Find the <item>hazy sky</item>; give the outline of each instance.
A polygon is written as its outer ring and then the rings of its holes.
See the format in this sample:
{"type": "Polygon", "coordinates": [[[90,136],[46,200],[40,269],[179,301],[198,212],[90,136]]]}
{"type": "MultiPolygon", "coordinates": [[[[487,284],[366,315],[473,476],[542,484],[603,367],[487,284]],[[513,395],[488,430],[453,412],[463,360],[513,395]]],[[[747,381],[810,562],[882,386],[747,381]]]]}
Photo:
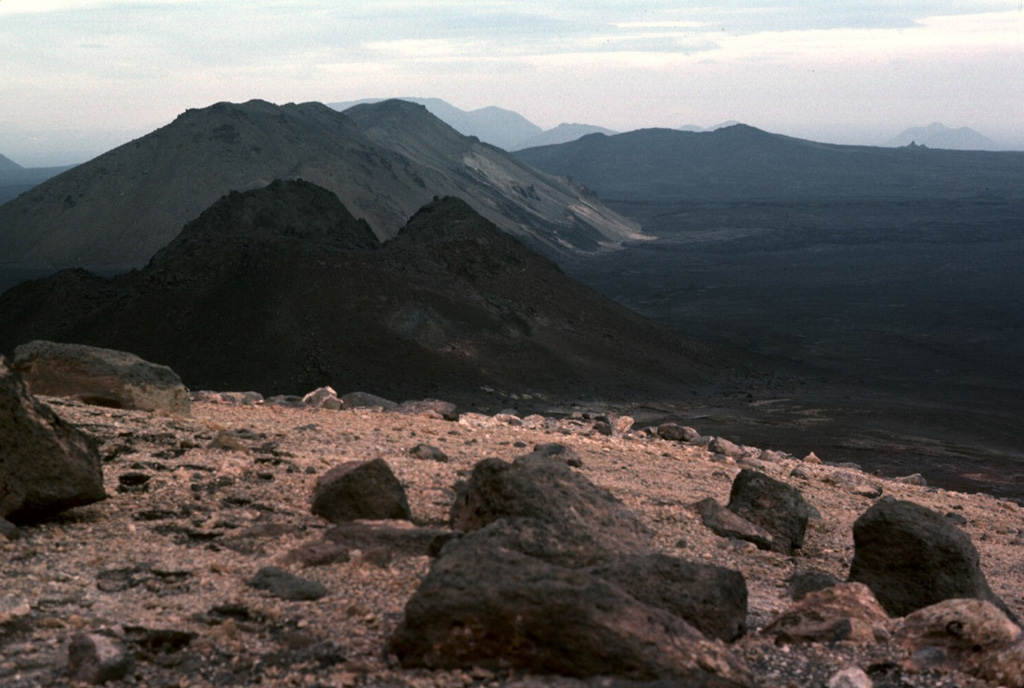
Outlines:
{"type": "Polygon", "coordinates": [[[650,126],[710,125],[736,119],[771,131],[824,141],[882,143],[907,127],[938,121],[952,127],[969,126],[1002,143],[1024,149],[1024,2],[973,0],[823,0],[684,3],[653,0],[590,0],[554,2],[515,0],[0,0],[0,152],[26,166],[78,162],[167,123],[186,108],[259,98],[274,102],[337,101],[393,96],[440,97],[465,110],[494,105],[517,111],[546,129],[564,121],[596,124],[621,131],[650,126]]]}

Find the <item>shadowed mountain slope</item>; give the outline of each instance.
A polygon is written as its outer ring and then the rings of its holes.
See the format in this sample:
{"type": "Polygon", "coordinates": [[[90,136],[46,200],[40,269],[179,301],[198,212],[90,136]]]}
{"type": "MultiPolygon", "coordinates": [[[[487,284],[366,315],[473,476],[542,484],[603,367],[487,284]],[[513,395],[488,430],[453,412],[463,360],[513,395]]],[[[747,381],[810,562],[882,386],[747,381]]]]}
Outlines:
{"type": "Polygon", "coordinates": [[[518,151],[514,155],[528,164],[552,174],[568,175],[593,189],[606,200],[626,198],[634,200],[752,201],[760,199],[782,200],[858,198],[942,198],[993,195],[1011,198],[1024,196],[1020,180],[1024,170],[1024,153],[1008,152],[999,153],[914,149],[896,149],[825,144],[768,133],[746,125],[735,125],[709,132],[688,132],[665,129],[647,129],[611,136],[591,135],[570,143],[518,151]]]}
{"type": "Polygon", "coordinates": [[[7,172],[18,171],[23,169],[21,166],[15,163],[5,156],[0,153],[0,173],[7,172]]]}
{"type": "Polygon", "coordinates": [[[612,213],[585,191],[522,165],[500,150],[457,134],[420,106],[392,101],[363,107],[359,123],[319,103],[279,106],[257,100],[242,104],[220,103],[203,109],[186,111],[170,124],[41,184],[0,208],[0,253],[8,263],[24,267],[67,266],[140,266],[177,234],[181,226],[230,190],[260,189],[274,179],[304,178],[333,191],[354,214],[366,220],[380,240],[394,236],[409,216],[435,195],[461,196],[500,228],[528,240],[552,256],[591,250],[637,235],[639,226],[612,213]],[[379,119],[400,130],[386,137],[368,137],[379,119]],[[385,141],[408,142],[426,138],[406,151],[388,147],[385,141]],[[429,150],[433,158],[428,163],[410,156],[418,146],[429,150]]]}
{"type": "Polygon", "coordinates": [[[622,398],[638,393],[698,386],[715,375],[725,359],[716,350],[672,334],[568,279],[559,268],[452,197],[433,201],[414,216],[395,238],[376,249],[365,224],[353,218],[333,194],[304,181],[276,182],[263,189],[225,196],[190,224],[143,269],[105,280],[76,269],[15,287],[0,297],[0,350],[8,354],[20,343],[41,338],[124,349],[173,367],[192,388],[253,389],[266,393],[297,393],[328,383],[342,390],[362,389],[398,398],[440,395],[457,401],[480,397],[481,385],[517,392],[533,391],[568,400],[596,395],[622,398]]]}

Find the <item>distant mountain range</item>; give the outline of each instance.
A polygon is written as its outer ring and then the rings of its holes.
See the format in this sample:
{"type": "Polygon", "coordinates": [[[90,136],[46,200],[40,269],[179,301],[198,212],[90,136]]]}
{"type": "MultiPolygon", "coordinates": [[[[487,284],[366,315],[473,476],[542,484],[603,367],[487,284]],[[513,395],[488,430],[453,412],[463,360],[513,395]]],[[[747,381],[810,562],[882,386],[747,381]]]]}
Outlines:
{"type": "Polygon", "coordinates": [[[710,127],[701,127],[697,125],[685,125],[676,129],[680,131],[699,133],[702,132],[710,132],[727,127],[733,126],[741,123],[734,120],[730,120],[710,127]]]}
{"type": "Polygon", "coordinates": [[[334,192],[354,214],[366,220],[380,240],[393,237],[413,213],[435,196],[458,196],[505,231],[528,241],[551,257],[598,250],[643,236],[638,225],[609,211],[586,189],[529,168],[507,153],[460,134],[418,105],[397,100],[361,105],[343,114],[318,103],[279,106],[258,100],[242,104],[223,103],[183,113],[170,124],[59,175],[0,207],[0,254],[6,263],[24,267],[139,267],[174,237],[185,223],[229,191],[259,188],[278,178],[305,178],[334,192]]]}
{"type": "Polygon", "coordinates": [[[265,188],[226,195],[190,223],[142,269],[105,280],[78,268],[14,287],[0,297],[0,351],[10,354],[15,345],[37,338],[84,343],[127,350],[172,367],[192,389],[255,389],[264,393],[301,393],[326,383],[346,391],[364,390],[399,399],[438,396],[458,402],[487,396],[480,386],[515,392],[541,392],[569,400],[694,387],[729,369],[717,349],[670,333],[569,279],[558,267],[477,214],[467,203],[450,197],[429,202],[383,247],[367,224],[352,216],[333,193],[304,181],[275,181],[265,188]]]}
{"type": "MultiPolygon", "coordinates": [[[[591,133],[613,134],[617,132],[597,126],[574,123],[563,123],[552,129],[544,130],[516,112],[492,106],[469,111],[463,110],[437,98],[404,98],[400,100],[422,104],[434,115],[463,135],[476,137],[480,140],[508,151],[513,151],[529,147],[569,142],[591,133]]],[[[355,101],[328,103],[330,107],[343,111],[357,105],[377,103],[385,99],[363,99],[355,101]]]]}
{"type": "MultiPolygon", "coordinates": [[[[0,153],[0,205],[14,198],[49,178],[69,169],[72,166],[39,168],[24,168],[0,153]]],[[[0,265],[5,261],[0,260],[0,265]]]]}
{"type": "Polygon", "coordinates": [[[0,174],[10,173],[23,170],[23,168],[12,161],[8,158],[1,154],[0,155],[0,174]]]}
{"type": "Polygon", "coordinates": [[[969,127],[950,128],[940,123],[936,122],[924,127],[913,127],[907,129],[889,141],[884,145],[896,147],[914,145],[940,149],[957,150],[1000,151],[1006,148],[969,127]]]}
{"type": "Polygon", "coordinates": [[[825,200],[847,198],[899,198],[948,199],[979,196],[1020,198],[1024,193],[1021,183],[1024,152],[978,152],[834,145],[818,143],[770,133],[745,125],[736,125],[701,133],[664,129],[645,129],[613,136],[593,135],[565,144],[518,151],[514,154],[523,162],[554,175],[567,175],[597,192],[603,199],[658,200],[825,200]]]}

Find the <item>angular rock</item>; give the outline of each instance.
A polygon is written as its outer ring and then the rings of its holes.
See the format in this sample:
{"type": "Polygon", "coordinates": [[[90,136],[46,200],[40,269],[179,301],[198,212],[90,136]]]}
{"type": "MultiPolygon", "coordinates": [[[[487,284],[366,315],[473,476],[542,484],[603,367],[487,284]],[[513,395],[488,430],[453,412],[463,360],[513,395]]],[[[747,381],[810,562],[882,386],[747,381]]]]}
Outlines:
{"type": "Polygon", "coordinates": [[[889,638],[889,618],[868,587],[859,583],[842,583],[828,588],[808,593],[803,599],[774,619],[762,630],[763,634],[775,637],[777,642],[832,642],[845,640],[862,643],[872,643],[889,638]]]}
{"type": "Polygon", "coordinates": [[[455,404],[435,399],[428,399],[424,400],[406,401],[391,409],[395,412],[399,413],[413,415],[422,415],[450,421],[457,421],[459,416],[455,404]]]}
{"type": "Polygon", "coordinates": [[[672,441],[689,442],[698,438],[701,435],[694,429],[686,426],[682,426],[675,423],[664,423],[656,428],[655,433],[662,439],[672,441]]]}
{"type": "Polygon", "coordinates": [[[693,508],[700,514],[703,524],[720,537],[733,538],[753,543],[760,549],[767,550],[773,550],[773,537],[771,533],[722,506],[713,497],[708,497],[694,504],[693,508]]]}
{"type": "Polygon", "coordinates": [[[990,601],[1009,615],[1009,610],[990,588],[980,567],[980,557],[969,536],[941,515],[917,504],[886,497],[877,502],[856,520],[853,529],[855,550],[848,580],[862,582],[870,587],[884,608],[893,616],[904,616],[914,611],[951,598],[974,598],[990,601]]]}
{"type": "Polygon", "coordinates": [[[343,401],[339,399],[335,390],[329,386],[325,386],[316,389],[303,396],[302,402],[305,406],[313,408],[320,408],[328,410],[338,410],[344,407],[343,401]]]}
{"type": "Polygon", "coordinates": [[[405,491],[385,461],[379,458],[369,461],[356,461],[344,463],[331,469],[318,478],[313,495],[312,512],[333,523],[363,519],[370,520],[390,519],[411,520],[411,513],[405,491]]]}
{"type": "Polygon", "coordinates": [[[78,633],[71,639],[68,652],[68,668],[69,678],[73,681],[97,685],[124,678],[134,668],[134,659],[124,646],[114,638],[97,633],[78,633]]]}
{"type": "Polygon", "coordinates": [[[437,447],[422,443],[409,449],[409,453],[414,457],[421,460],[440,462],[448,462],[448,456],[441,450],[437,447]]]}
{"type": "Polygon", "coordinates": [[[20,530],[17,526],[3,518],[0,518],[0,535],[8,540],[19,540],[22,534],[20,530]]]}
{"type": "Polygon", "coordinates": [[[837,470],[825,476],[823,480],[826,483],[842,487],[854,494],[874,499],[879,497],[883,494],[883,489],[881,485],[868,479],[868,477],[859,471],[843,470],[837,470]]]}
{"type": "Polygon", "coordinates": [[[823,571],[813,570],[808,570],[796,573],[787,580],[790,597],[795,601],[800,601],[809,593],[835,586],[839,581],[831,574],[823,571]]]}
{"type": "Polygon", "coordinates": [[[563,461],[567,465],[571,467],[582,467],[583,463],[581,458],[572,448],[560,443],[545,443],[535,445],[532,453],[537,455],[544,456],[563,461]]]}
{"type": "Polygon", "coordinates": [[[1024,657],[1021,629],[993,604],[978,599],[950,599],[908,614],[895,635],[895,640],[903,646],[910,655],[909,666],[918,671],[936,670],[957,670],[997,682],[1002,686],[1020,688],[1024,685],[1024,664],[1019,663],[1024,657]]]}
{"type": "Polygon", "coordinates": [[[628,551],[639,552],[649,550],[652,534],[637,515],[609,492],[596,486],[579,473],[564,464],[536,454],[528,454],[517,458],[512,464],[496,459],[486,459],[476,464],[468,481],[459,485],[451,513],[451,525],[454,530],[469,531],[479,529],[500,518],[521,516],[564,525],[579,536],[598,542],[616,552],[628,551]]]}
{"type": "Polygon", "coordinates": [[[751,686],[753,681],[745,665],[719,641],[708,640],[689,624],[666,611],[643,604],[613,584],[585,572],[558,567],[511,550],[475,546],[461,541],[446,548],[406,607],[405,618],[392,637],[390,648],[404,666],[447,669],[480,667],[491,671],[512,669],[525,672],[574,676],[621,676],[639,680],[671,677],[688,686],[751,686]]]}
{"type": "Polygon", "coordinates": [[[133,354],[114,350],[74,344],[57,343],[38,340],[16,347],[12,366],[25,380],[33,394],[69,397],[86,403],[115,408],[163,412],[176,415],[188,416],[191,412],[191,397],[178,375],[168,367],[148,362],[133,354]]]}
{"type": "Polygon", "coordinates": [[[286,565],[297,564],[304,567],[317,566],[348,562],[351,558],[349,548],[326,540],[305,543],[287,553],[280,559],[280,563],[286,565]]]}
{"type": "Polygon", "coordinates": [[[354,521],[339,524],[329,529],[324,536],[327,540],[350,549],[357,549],[365,551],[378,548],[386,548],[397,554],[404,556],[422,556],[435,555],[447,540],[453,538],[456,534],[446,529],[420,527],[403,521],[354,521]]]}
{"type": "Polygon", "coordinates": [[[687,561],[661,554],[626,556],[587,570],[592,574],[614,583],[642,602],[670,612],[686,620],[705,635],[728,642],[738,639],[746,632],[747,590],[745,579],[741,573],[724,567],[687,561]]]}
{"type": "Polygon", "coordinates": [[[772,536],[772,551],[790,555],[802,546],[808,520],[811,514],[811,508],[797,489],[756,471],[743,468],[734,480],[727,509],[768,531],[772,536]]]}
{"type": "Polygon", "coordinates": [[[322,584],[299,577],[275,567],[268,566],[260,569],[253,578],[246,583],[252,588],[268,591],[272,595],[281,599],[292,601],[313,601],[326,596],[327,590],[322,584]]]}
{"type": "MultiPolygon", "coordinates": [[[[620,556],[648,552],[650,548],[649,544],[636,542],[631,540],[621,541],[591,530],[576,528],[566,522],[552,522],[530,517],[502,517],[482,528],[463,535],[457,542],[468,542],[480,547],[502,548],[517,551],[537,559],[566,568],[580,568],[610,562],[620,556]]],[[[446,550],[442,549],[439,556],[444,556],[446,550]]]]}
{"type": "Polygon", "coordinates": [[[105,499],[101,461],[94,441],[76,428],[64,422],[48,407],[33,397],[24,382],[8,365],[6,360],[0,355],[0,516],[15,522],[45,518],[69,508],[92,503],[105,499]]]}
{"type": "Polygon", "coordinates": [[[736,459],[744,455],[744,451],[742,447],[724,438],[718,437],[714,437],[711,441],[708,446],[709,451],[736,459]]]}
{"type": "Polygon", "coordinates": [[[827,683],[828,688],[874,688],[874,683],[870,677],[859,667],[854,666],[846,668],[832,675],[827,683]]]}
{"type": "Polygon", "coordinates": [[[345,394],[340,397],[346,409],[364,408],[380,408],[386,410],[390,410],[396,408],[398,404],[388,399],[364,392],[357,391],[345,394]]]}
{"type": "MultiPolygon", "coordinates": [[[[262,394],[254,391],[238,392],[221,392],[205,390],[192,392],[191,397],[192,401],[218,404],[222,404],[246,406],[252,406],[262,404],[271,400],[265,400],[262,394]]],[[[302,398],[295,397],[300,403],[302,398]]]]}

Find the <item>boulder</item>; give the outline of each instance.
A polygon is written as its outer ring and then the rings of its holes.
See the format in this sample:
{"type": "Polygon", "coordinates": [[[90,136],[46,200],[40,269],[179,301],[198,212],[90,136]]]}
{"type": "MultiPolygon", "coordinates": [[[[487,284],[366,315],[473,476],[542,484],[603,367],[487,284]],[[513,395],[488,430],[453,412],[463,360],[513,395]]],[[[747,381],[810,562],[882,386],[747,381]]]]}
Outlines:
{"type": "Polygon", "coordinates": [[[745,454],[745,450],[738,445],[724,438],[718,437],[714,437],[711,441],[708,446],[709,451],[736,459],[741,457],[745,454]]]}
{"type": "Polygon", "coordinates": [[[451,421],[457,421],[459,417],[455,404],[437,399],[428,399],[424,400],[418,400],[406,401],[396,406],[392,410],[397,413],[413,415],[424,415],[430,417],[451,421]]]}
{"type": "Polygon", "coordinates": [[[86,403],[115,408],[154,411],[177,415],[188,416],[191,412],[191,397],[180,378],[169,367],[148,362],[131,353],[82,345],[57,343],[44,341],[34,341],[16,348],[12,366],[25,380],[33,394],[69,397],[86,403]]]}
{"type": "Polygon", "coordinates": [[[486,459],[476,464],[468,481],[459,484],[451,513],[451,527],[461,532],[476,530],[504,517],[526,517],[564,525],[579,537],[591,540],[614,552],[639,552],[649,550],[652,534],[637,515],[609,492],[596,486],[579,473],[545,455],[529,454],[519,457],[511,464],[498,459],[486,459]]]}
{"type": "Polygon", "coordinates": [[[661,554],[625,556],[587,570],[592,574],[614,583],[640,601],[655,607],[666,610],[686,620],[705,635],[728,642],[738,639],[746,632],[747,600],[748,596],[745,579],[741,573],[724,567],[687,561],[661,554]]]}
{"type": "Polygon", "coordinates": [[[833,674],[828,681],[827,688],[874,688],[875,684],[867,673],[862,668],[855,666],[851,666],[833,674]]]}
{"type": "Polygon", "coordinates": [[[316,389],[306,394],[302,398],[303,405],[312,408],[319,408],[329,410],[339,410],[344,407],[343,401],[339,399],[335,390],[329,386],[325,386],[316,389]]]}
{"type": "Polygon", "coordinates": [[[448,462],[449,458],[441,449],[435,446],[423,443],[420,443],[409,449],[409,453],[415,458],[422,460],[432,461],[444,463],[448,462]]]}
{"type": "Polygon", "coordinates": [[[134,659],[121,642],[114,638],[98,633],[79,633],[72,638],[68,648],[68,677],[75,682],[98,685],[124,678],[134,668],[134,659]]]}
{"type": "Polygon", "coordinates": [[[260,569],[247,584],[256,589],[265,590],[270,594],[280,599],[292,601],[312,601],[324,597],[327,593],[326,587],[319,583],[305,579],[275,567],[269,566],[260,569]]]}
{"type": "Polygon", "coordinates": [[[700,437],[700,434],[694,429],[686,426],[682,426],[675,423],[665,423],[658,426],[655,430],[656,435],[662,439],[671,441],[690,442],[700,437]]]}
{"type": "Polygon", "coordinates": [[[391,638],[390,649],[404,666],[437,669],[482,669],[574,676],[619,676],[640,681],[670,677],[687,686],[751,686],[753,681],[746,667],[723,643],[705,638],[687,622],[668,612],[642,603],[612,583],[586,572],[559,567],[511,550],[465,540],[447,546],[407,605],[404,619],[391,638]]]}
{"type": "Polygon", "coordinates": [[[700,514],[702,523],[718,536],[729,538],[733,538],[753,543],[760,549],[767,550],[772,550],[773,536],[765,530],[722,506],[712,496],[695,503],[692,507],[700,514]]]}
{"type": "Polygon", "coordinates": [[[951,598],[976,598],[991,602],[1009,614],[1005,605],[991,590],[980,567],[979,556],[969,536],[941,515],[915,503],[886,497],[877,502],[856,520],[853,529],[855,549],[848,580],[862,582],[870,587],[884,608],[893,616],[904,616],[914,611],[951,598]]]}
{"type": "Polygon", "coordinates": [[[817,570],[808,570],[795,573],[787,581],[789,594],[794,601],[801,601],[807,594],[834,586],[839,582],[831,573],[817,570]]]}
{"type": "Polygon", "coordinates": [[[344,463],[331,469],[318,478],[313,495],[312,512],[333,523],[363,519],[370,520],[388,519],[411,520],[411,513],[405,491],[385,461],[379,458],[369,461],[354,461],[344,463]]]}
{"type": "Polygon", "coordinates": [[[822,482],[844,488],[854,494],[872,499],[880,497],[884,490],[879,483],[870,480],[863,472],[844,469],[838,469],[825,476],[822,482]]]}
{"type": "Polygon", "coordinates": [[[560,521],[553,522],[531,517],[502,517],[482,528],[463,535],[459,541],[471,542],[481,547],[503,548],[518,551],[531,557],[566,568],[580,568],[613,561],[620,556],[649,552],[650,544],[631,540],[621,541],[598,531],[575,527],[571,523],[560,521]]]}
{"type": "Polygon", "coordinates": [[[345,394],[340,397],[346,409],[367,408],[380,408],[386,410],[390,410],[396,408],[398,404],[388,399],[364,392],[357,391],[345,394]]]}
{"type": "Polygon", "coordinates": [[[451,530],[415,526],[411,522],[393,521],[356,521],[338,524],[327,531],[324,536],[327,541],[350,548],[366,551],[372,549],[386,548],[397,554],[404,556],[418,556],[435,555],[444,543],[456,535],[451,530]]]}
{"type": "Polygon", "coordinates": [[[95,442],[79,430],[60,419],[51,409],[34,398],[23,380],[8,365],[7,360],[0,356],[0,516],[15,522],[45,518],[72,507],[89,504],[106,498],[100,457],[95,442]]]}
{"type": "Polygon", "coordinates": [[[859,583],[842,583],[831,587],[809,593],[801,600],[774,619],[763,629],[762,633],[776,638],[776,642],[824,642],[849,641],[864,643],[872,643],[888,639],[890,619],[867,586],[859,583]]]}
{"type": "Polygon", "coordinates": [[[546,456],[556,460],[562,461],[567,465],[571,467],[582,467],[582,460],[576,451],[566,445],[559,443],[543,443],[535,445],[532,453],[537,455],[546,456]]]}
{"type": "Polygon", "coordinates": [[[742,469],[734,480],[727,509],[762,528],[772,535],[772,551],[790,555],[802,546],[808,520],[814,511],[796,488],[751,469],[742,469]]]}
{"type": "Polygon", "coordinates": [[[1021,629],[993,604],[978,599],[950,599],[908,614],[894,638],[909,654],[909,667],[918,671],[946,671],[957,670],[989,680],[1008,688],[1024,688],[1024,646],[1021,641],[1021,629]]]}

